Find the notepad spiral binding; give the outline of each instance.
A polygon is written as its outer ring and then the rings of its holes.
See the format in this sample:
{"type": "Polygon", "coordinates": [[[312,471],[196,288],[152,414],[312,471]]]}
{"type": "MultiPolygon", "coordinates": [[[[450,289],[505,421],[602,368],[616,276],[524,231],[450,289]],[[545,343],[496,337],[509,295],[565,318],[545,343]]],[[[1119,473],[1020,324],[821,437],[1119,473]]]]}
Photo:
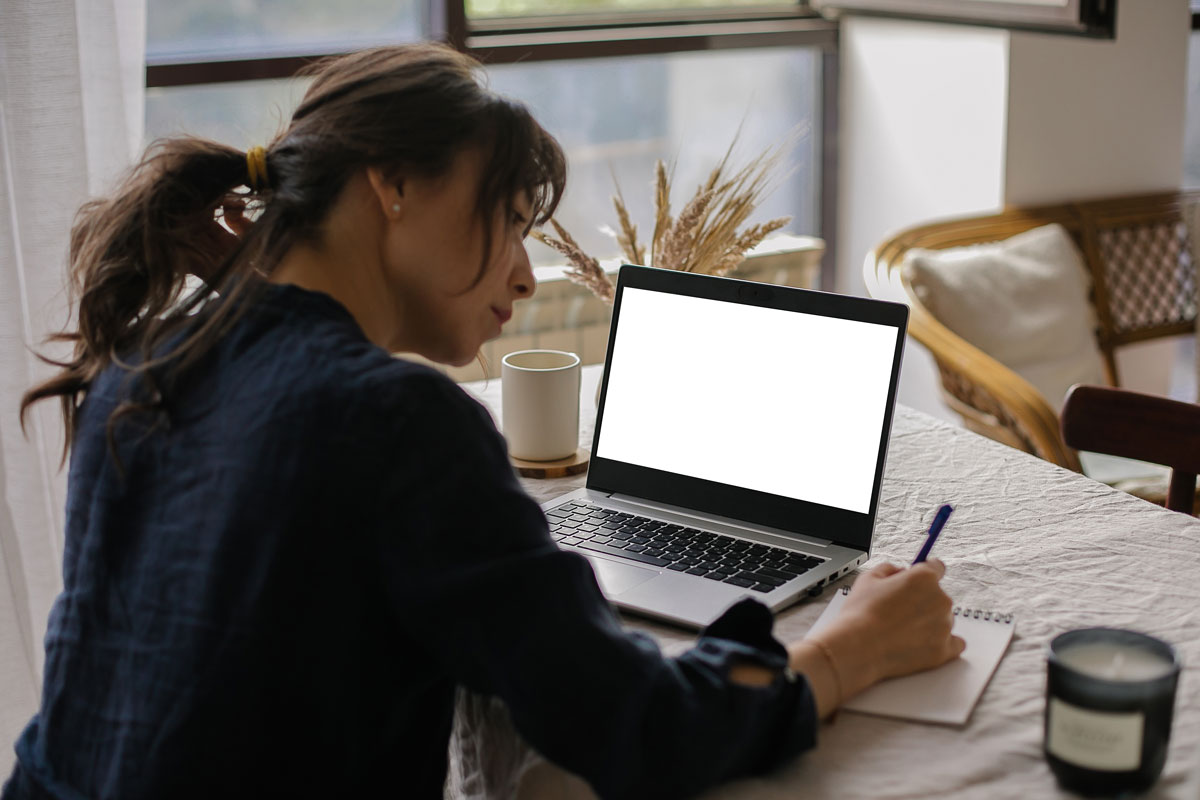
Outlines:
{"type": "Polygon", "coordinates": [[[959,606],[955,606],[952,613],[956,616],[961,616],[965,618],[980,619],[987,621],[1001,622],[1005,624],[1011,624],[1013,620],[1014,615],[1010,613],[994,612],[990,610],[965,608],[959,606]]]}
{"type": "MultiPolygon", "coordinates": [[[[986,621],[993,621],[1005,624],[1011,624],[1014,618],[1014,613],[995,612],[990,610],[980,609],[965,608],[961,606],[955,606],[952,612],[954,616],[961,616],[965,618],[978,619],[986,621]]],[[[840,591],[844,595],[850,594],[850,586],[843,586],[840,591]]]]}

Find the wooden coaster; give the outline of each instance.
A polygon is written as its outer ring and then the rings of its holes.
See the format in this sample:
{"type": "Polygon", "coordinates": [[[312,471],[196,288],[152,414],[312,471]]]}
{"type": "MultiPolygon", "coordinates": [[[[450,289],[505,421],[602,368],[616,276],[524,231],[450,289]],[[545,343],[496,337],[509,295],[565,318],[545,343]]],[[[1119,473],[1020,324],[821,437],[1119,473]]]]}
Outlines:
{"type": "Polygon", "coordinates": [[[542,462],[528,461],[510,457],[511,461],[520,476],[533,478],[558,478],[581,474],[587,470],[590,458],[590,450],[580,447],[574,455],[560,460],[542,462]]]}

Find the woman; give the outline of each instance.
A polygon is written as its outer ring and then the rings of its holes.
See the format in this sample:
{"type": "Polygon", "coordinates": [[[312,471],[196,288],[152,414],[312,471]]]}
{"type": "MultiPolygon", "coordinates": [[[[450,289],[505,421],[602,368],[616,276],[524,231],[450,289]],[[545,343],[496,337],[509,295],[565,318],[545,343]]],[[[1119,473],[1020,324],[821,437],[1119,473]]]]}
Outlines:
{"type": "Polygon", "coordinates": [[[667,660],[648,639],[624,632],[605,603],[585,559],[554,547],[539,508],[516,483],[501,438],[484,410],[438,372],[387,355],[410,351],[447,364],[466,364],[535,288],[523,241],[531,226],[548,220],[563,190],[565,167],[560,148],[523,108],[480,88],[473,61],[438,45],[375,49],[323,63],[287,129],[265,150],[240,151],[190,138],[154,145],[115,195],[83,207],[72,234],[71,266],[79,304],[74,358],[23,402],[59,398],[68,430],[70,461],[64,584],[49,621],[42,706],[17,742],[18,763],[3,798],[358,796],[392,785],[401,796],[440,797],[456,685],[503,698],[522,734],[545,755],[582,776],[604,797],[684,797],[731,776],[760,771],[814,744],[817,722],[853,693],[882,678],[934,666],[958,654],[938,561],[906,570],[883,567],[860,578],[838,623],[816,640],[779,645],[764,607],[747,600],[722,617],[690,653],[667,660]],[[206,280],[204,289],[181,299],[187,272],[206,280]]]}

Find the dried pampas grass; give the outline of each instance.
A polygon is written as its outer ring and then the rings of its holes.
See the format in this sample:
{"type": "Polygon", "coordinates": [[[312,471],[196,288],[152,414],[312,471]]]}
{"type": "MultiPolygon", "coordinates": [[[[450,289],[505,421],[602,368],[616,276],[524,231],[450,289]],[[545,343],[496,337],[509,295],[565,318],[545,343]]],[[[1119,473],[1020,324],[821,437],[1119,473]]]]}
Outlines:
{"type": "Polygon", "coordinates": [[[564,228],[555,220],[551,218],[550,222],[559,238],[548,237],[541,229],[532,232],[533,237],[567,257],[571,267],[566,274],[570,280],[587,288],[603,301],[612,304],[615,293],[615,287],[612,281],[596,259],[586,254],[564,228]]]}
{"type": "MultiPolygon", "coordinates": [[[[737,135],[720,161],[684,206],[676,219],[670,215],[671,174],[662,160],[656,162],[654,180],[654,225],[648,251],[638,238],[638,228],[632,221],[619,186],[612,198],[618,221],[618,229],[609,231],[615,238],[623,258],[630,263],[723,276],[738,268],[746,254],[770,234],[783,228],[792,218],[783,217],[744,227],[750,216],[782,176],[775,175],[783,155],[804,132],[799,131],[776,148],[767,149],[731,175],[729,163],[737,135]]],[[[535,238],[565,256],[571,264],[567,278],[586,287],[603,300],[611,303],[614,296],[614,284],[596,259],[586,254],[566,230],[555,220],[550,220],[557,238],[536,230],[535,238]]]]}

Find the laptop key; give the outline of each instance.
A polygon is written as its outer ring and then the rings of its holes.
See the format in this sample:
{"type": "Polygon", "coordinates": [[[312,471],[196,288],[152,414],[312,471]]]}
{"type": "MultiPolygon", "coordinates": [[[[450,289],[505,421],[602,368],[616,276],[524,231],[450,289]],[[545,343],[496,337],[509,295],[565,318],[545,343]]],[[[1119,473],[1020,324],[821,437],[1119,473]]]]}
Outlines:
{"type": "Polygon", "coordinates": [[[658,557],[662,557],[665,553],[661,549],[655,548],[648,548],[642,552],[646,553],[645,554],[658,557]]]}
{"type": "Polygon", "coordinates": [[[756,581],[743,579],[736,576],[725,578],[723,582],[744,588],[748,588],[756,585],[756,581]]]}
{"type": "Polygon", "coordinates": [[[755,585],[751,587],[753,590],[766,593],[772,591],[774,587],[769,584],[755,584],[755,585]]]}
{"type": "Polygon", "coordinates": [[[699,567],[691,567],[693,568],[687,569],[686,574],[695,575],[705,575],[709,570],[699,567]]]}
{"type": "MultiPolygon", "coordinates": [[[[600,544],[609,544],[613,542],[613,540],[606,536],[598,535],[591,535],[590,541],[600,544]]],[[[623,543],[618,543],[613,546],[624,547],[623,543]]]]}
{"type": "Polygon", "coordinates": [[[736,567],[732,566],[724,565],[726,566],[720,566],[714,571],[722,574],[726,576],[736,574],[740,571],[736,567]]]}
{"type": "Polygon", "coordinates": [[[737,574],[737,577],[753,581],[757,583],[763,583],[775,586],[783,585],[786,581],[760,572],[756,573],[754,572],[744,571],[737,574]]]}
{"type": "Polygon", "coordinates": [[[628,540],[632,538],[633,534],[628,533],[620,531],[611,532],[611,538],[615,540],[628,540]]]}
{"type": "Polygon", "coordinates": [[[720,572],[716,571],[709,571],[703,575],[703,577],[717,581],[724,582],[728,576],[720,572]]]}
{"type": "Polygon", "coordinates": [[[560,540],[560,544],[565,545],[575,545],[579,544],[580,540],[574,537],[565,537],[560,540]]]}
{"type": "Polygon", "coordinates": [[[580,548],[608,554],[656,566],[665,566],[671,563],[660,558],[649,556],[636,552],[630,552],[606,545],[602,545],[591,542],[583,542],[578,545],[580,548]]]}
{"type": "Polygon", "coordinates": [[[673,563],[668,565],[667,569],[674,571],[684,571],[689,569],[689,567],[685,565],[678,563],[673,563]]]}
{"type": "Polygon", "coordinates": [[[625,548],[627,551],[639,553],[646,549],[645,545],[637,543],[636,537],[632,540],[634,543],[629,545],[625,548]]]}
{"type": "Polygon", "coordinates": [[[755,572],[759,579],[764,581],[768,578],[779,580],[784,582],[789,581],[796,577],[798,573],[793,573],[781,570],[773,569],[764,567],[755,572]]]}

